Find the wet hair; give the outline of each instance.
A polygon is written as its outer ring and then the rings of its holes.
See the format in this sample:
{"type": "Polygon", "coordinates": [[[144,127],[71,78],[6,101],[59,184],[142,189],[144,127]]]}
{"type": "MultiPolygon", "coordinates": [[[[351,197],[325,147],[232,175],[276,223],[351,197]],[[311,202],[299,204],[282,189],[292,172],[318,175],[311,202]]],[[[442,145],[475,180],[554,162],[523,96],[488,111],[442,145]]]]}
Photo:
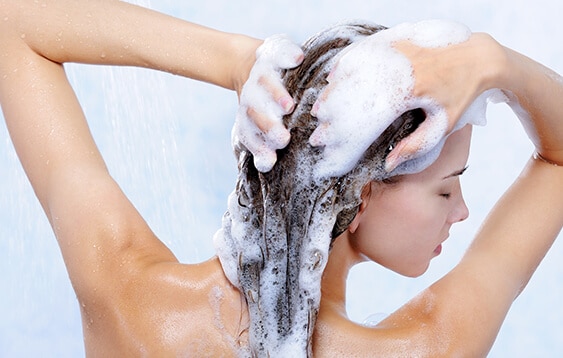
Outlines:
{"type": "Polygon", "coordinates": [[[249,341],[252,356],[268,356],[289,340],[311,356],[311,340],[320,302],[320,282],[332,243],[349,225],[358,211],[363,187],[371,181],[385,181],[390,178],[384,169],[385,158],[395,144],[416,129],[424,119],[423,110],[416,110],[405,113],[387,128],[366,151],[356,167],[343,176],[319,180],[313,176],[312,167],[323,157],[323,149],[309,145],[309,137],[317,125],[317,120],[310,113],[317,96],[327,83],[326,79],[333,65],[335,56],[344,48],[359,39],[386,29],[382,26],[358,22],[337,25],[310,38],[303,46],[305,57],[301,66],[283,73],[283,82],[297,104],[295,111],[283,119],[292,136],[287,147],[277,152],[278,161],[271,171],[262,174],[254,167],[252,154],[244,147],[235,148],[239,172],[236,188],[223,221],[222,242],[224,246],[218,253],[224,268],[236,266],[237,278],[231,278],[247,300],[250,317],[249,341]]]}
{"type": "MultiPolygon", "coordinates": [[[[371,35],[387,28],[380,25],[368,24],[364,22],[354,22],[339,25],[324,31],[311,38],[303,47],[305,54],[304,62],[295,69],[287,71],[284,76],[284,84],[298,105],[293,114],[284,117],[284,125],[290,130],[292,140],[286,148],[278,151],[278,160],[277,173],[283,173],[287,174],[288,162],[293,162],[294,172],[298,173],[302,170],[312,167],[303,163],[304,156],[314,163],[322,158],[322,148],[313,148],[308,145],[308,139],[317,125],[317,120],[310,113],[318,94],[327,83],[326,78],[332,68],[333,59],[341,50],[349,45],[358,38],[371,35]],[[293,158],[297,156],[298,151],[302,153],[301,164],[293,158]]],[[[384,169],[385,159],[390,150],[402,139],[415,130],[426,116],[421,108],[405,113],[392,124],[368,149],[354,170],[338,179],[333,178],[332,183],[337,189],[339,195],[336,199],[344,204],[343,210],[338,213],[331,235],[332,241],[346,230],[356,214],[361,200],[359,195],[363,186],[372,180],[388,183],[394,180],[384,169]],[[371,173],[364,181],[360,180],[367,167],[371,173]]],[[[265,176],[266,181],[269,175],[272,181],[276,171],[272,171],[265,176]]]]}

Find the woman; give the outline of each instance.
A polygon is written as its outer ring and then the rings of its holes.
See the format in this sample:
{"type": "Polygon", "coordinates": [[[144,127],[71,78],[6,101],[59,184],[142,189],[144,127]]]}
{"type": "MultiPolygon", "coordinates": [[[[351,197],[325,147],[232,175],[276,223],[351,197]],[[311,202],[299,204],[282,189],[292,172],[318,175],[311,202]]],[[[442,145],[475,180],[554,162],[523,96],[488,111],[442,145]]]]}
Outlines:
{"type": "MultiPolygon", "coordinates": [[[[250,317],[249,340],[252,351],[259,356],[297,356],[311,349],[311,340],[320,302],[322,276],[332,244],[351,224],[363,200],[362,193],[370,193],[369,183],[398,183],[403,174],[419,172],[433,160],[431,156],[439,147],[416,159],[409,160],[392,170],[387,170],[386,161],[395,153],[391,149],[417,134],[435,120],[418,108],[387,117],[377,110],[377,103],[384,103],[384,108],[395,108],[391,102],[381,100],[390,92],[396,92],[387,80],[382,88],[374,90],[373,84],[360,86],[345,83],[348,78],[353,83],[370,80],[366,75],[375,67],[373,63],[365,64],[354,51],[366,44],[397,32],[397,28],[384,31],[384,27],[365,23],[351,22],[337,25],[314,36],[303,45],[304,61],[298,68],[286,71],[282,80],[297,104],[293,113],[284,117],[284,126],[291,131],[291,140],[285,148],[277,151],[278,163],[261,174],[258,170],[263,161],[241,145],[236,146],[235,155],[239,160],[239,175],[235,192],[230,196],[228,210],[223,220],[223,227],[215,237],[218,256],[227,277],[244,295],[250,317]],[[346,92],[351,92],[353,99],[347,101],[342,94],[332,95],[337,89],[327,85],[327,78],[334,85],[335,73],[343,67],[340,54],[356,57],[343,80],[346,92]],[[318,129],[329,131],[337,127],[340,148],[330,150],[340,161],[327,154],[327,146],[310,145],[318,129]],[[327,113],[338,113],[343,106],[345,114],[341,116],[330,115],[344,123],[313,117],[312,110],[323,106],[334,97],[338,105],[327,113]],[[357,164],[352,157],[352,150],[358,147],[359,131],[369,134],[368,148],[356,150],[362,154],[357,164]],[[331,171],[343,165],[352,169],[337,175],[322,174],[328,162],[331,171]],[[355,133],[350,142],[352,148],[346,147],[345,136],[347,132],[355,133]],[[364,119],[364,123],[354,118],[354,112],[364,119]],[[363,93],[368,101],[359,100],[363,93]],[[356,72],[360,78],[350,78],[356,72]]],[[[242,112],[249,92],[253,93],[251,78],[241,93],[242,112]]],[[[433,20],[424,24],[434,29],[445,26],[463,27],[433,20]]],[[[380,56],[392,67],[385,51],[369,50],[368,57],[380,56]]],[[[268,39],[258,54],[268,53],[274,39],[268,39]]],[[[262,67],[263,59],[260,55],[254,69],[262,67]]],[[[394,216],[401,210],[399,206],[387,215],[394,216]]],[[[425,34],[419,22],[417,33],[421,36],[425,34]]],[[[388,226],[381,220],[376,226],[388,226]]],[[[373,77],[379,79],[385,76],[380,74],[373,77]]],[[[400,103],[407,102],[401,95],[400,103]]],[[[400,75],[393,71],[394,78],[400,75]]]]}
{"type": "MultiPolygon", "coordinates": [[[[239,292],[227,280],[216,257],[199,265],[181,265],[153,234],[110,177],[88,132],[82,113],[65,78],[61,63],[71,61],[135,65],[160,69],[240,91],[253,64],[258,40],[215,32],[119,2],[107,1],[103,6],[63,1],[42,6],[31,1],[0,2],[5,20],[0,23],[2,53],[0,95],[3,111],[18,155],[57,236],[82,311],[86,349],[90,356],[186,355],[207,356],[236,354],[238,345],[245,346],[246,308],[239,292]],[[169,36],[167,40],[136,25],[150,22],[169,36]],[[81,41],[81,32],[92,41],[81,41]],[[67,16],[75,21],[58,21],[67,16]],[[193,48],[205,50],[194,54],[193,48]]],[[[535,156],[489,217],[462,262],[449,274],[373,329],[357,326],[345,318],[343,292],[348,267],[368,257],[406,275],[422,274],[451,224],[467,216],[457,178],[466,163],[469,128],[451,135],[440,158],[425,171],[402,179],[383,192],[379,183],[366,189],[358,213],[346,231],[335,241],[322,284],[323,294],[312,346],[316,356],[372,355],[485,356],[511,303],[523,287],[560,230],[563,219],[563,172],[555,163],[563,163],[561,107],[562,86],[559,77],[534,62],[497,44],[487,35],[474,34],[465,44],[430,51],[403,44],[399,48],[413,63],[417,81],[415,90],[435,98],[456,117],[483,89],[500,88],[513,92],[532,119],[525,124],[540,156],[535,156]],[[412,223],[414,228],[430,228],[423,247],[416,251],[377,247],[389,243],[388,235],[408,240],[411,234],[395,232],[405,225],[387,225],[394,232],[371,231],[369,225],[385,217],[375,209],[389,204],[387,212],[403,197],[413,198],[413,193],[428,206],[411,206],[425,212],[438,211],[428,219],[433,223],[412,223]],[[438,84],[439,78],[425,75],[437,70],[447,74],[448,81],[438,84]]]]}

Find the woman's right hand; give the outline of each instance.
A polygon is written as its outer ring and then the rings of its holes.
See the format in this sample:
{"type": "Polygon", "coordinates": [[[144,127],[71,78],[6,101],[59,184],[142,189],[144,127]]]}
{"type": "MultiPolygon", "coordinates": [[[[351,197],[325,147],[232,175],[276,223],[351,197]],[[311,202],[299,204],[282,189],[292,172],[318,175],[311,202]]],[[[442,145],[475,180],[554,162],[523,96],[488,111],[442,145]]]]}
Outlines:
{"type": "Polygon", "coordinates": [[[256,50],[256,60],[247,80],[239,93],[239,105],[232,133],[233,148],[241,144],[253,154],[255,167],[262,172],[270,171],[277,159],[275,150],[283,148],[289,143],[290,134],[283,124],[282,120],[283,116],[292,112],[295,105],[294,100],[284,87],[281,77],[281,70],[297,67],[302,61],[304,56],[301,48],[282,35],[276,35],[266,39],[262,45],[256,50]]]}

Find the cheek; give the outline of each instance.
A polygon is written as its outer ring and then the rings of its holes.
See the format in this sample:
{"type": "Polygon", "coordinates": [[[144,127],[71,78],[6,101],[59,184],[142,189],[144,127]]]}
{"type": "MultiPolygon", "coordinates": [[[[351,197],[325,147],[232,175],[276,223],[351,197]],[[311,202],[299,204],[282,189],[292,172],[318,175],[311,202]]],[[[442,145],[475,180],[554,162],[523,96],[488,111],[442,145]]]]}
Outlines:
{"type": "Polygon", "coordinates": [[[366,211],[366,219],[358,229],[358,249],[364,256],[394,271],[407,276],[417,276],[423,273],[427,267],[433,252],[441,238],[444,220],[440,220],[440,213],[435,212],[440,208],[432,207],[439,203],[439,198],[433,203],[430,198],[418,192],[405,190],[391,195],[383,195],[371,202],[366,211]]]}

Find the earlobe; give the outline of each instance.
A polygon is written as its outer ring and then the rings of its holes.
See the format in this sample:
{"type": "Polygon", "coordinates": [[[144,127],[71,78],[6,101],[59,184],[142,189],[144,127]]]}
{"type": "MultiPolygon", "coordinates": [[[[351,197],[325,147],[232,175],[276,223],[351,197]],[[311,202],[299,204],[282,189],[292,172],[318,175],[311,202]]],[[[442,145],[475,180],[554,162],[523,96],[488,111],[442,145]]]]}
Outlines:
{"type": "MultiPolygon", "coordinates": [[[[348,227],[348,231],[353,234],[357,229],[358,228],[360,219],[359,219],[361,214],[359,209],[358,212],[348,227]]],[[[361,210],[361,206],[360,204],[360,208],[361,210]]]]}
{"type": "Polygon", "coordinates": [[[349,224],[348,229],[350,233],[355,233],[359,225],[362,215],[365,211],[368,205],[371,194],[371,182],[366,184],[363,189],[361,195],[361,202],[358,208],[358,211],[351,223],[349,224]]]}

